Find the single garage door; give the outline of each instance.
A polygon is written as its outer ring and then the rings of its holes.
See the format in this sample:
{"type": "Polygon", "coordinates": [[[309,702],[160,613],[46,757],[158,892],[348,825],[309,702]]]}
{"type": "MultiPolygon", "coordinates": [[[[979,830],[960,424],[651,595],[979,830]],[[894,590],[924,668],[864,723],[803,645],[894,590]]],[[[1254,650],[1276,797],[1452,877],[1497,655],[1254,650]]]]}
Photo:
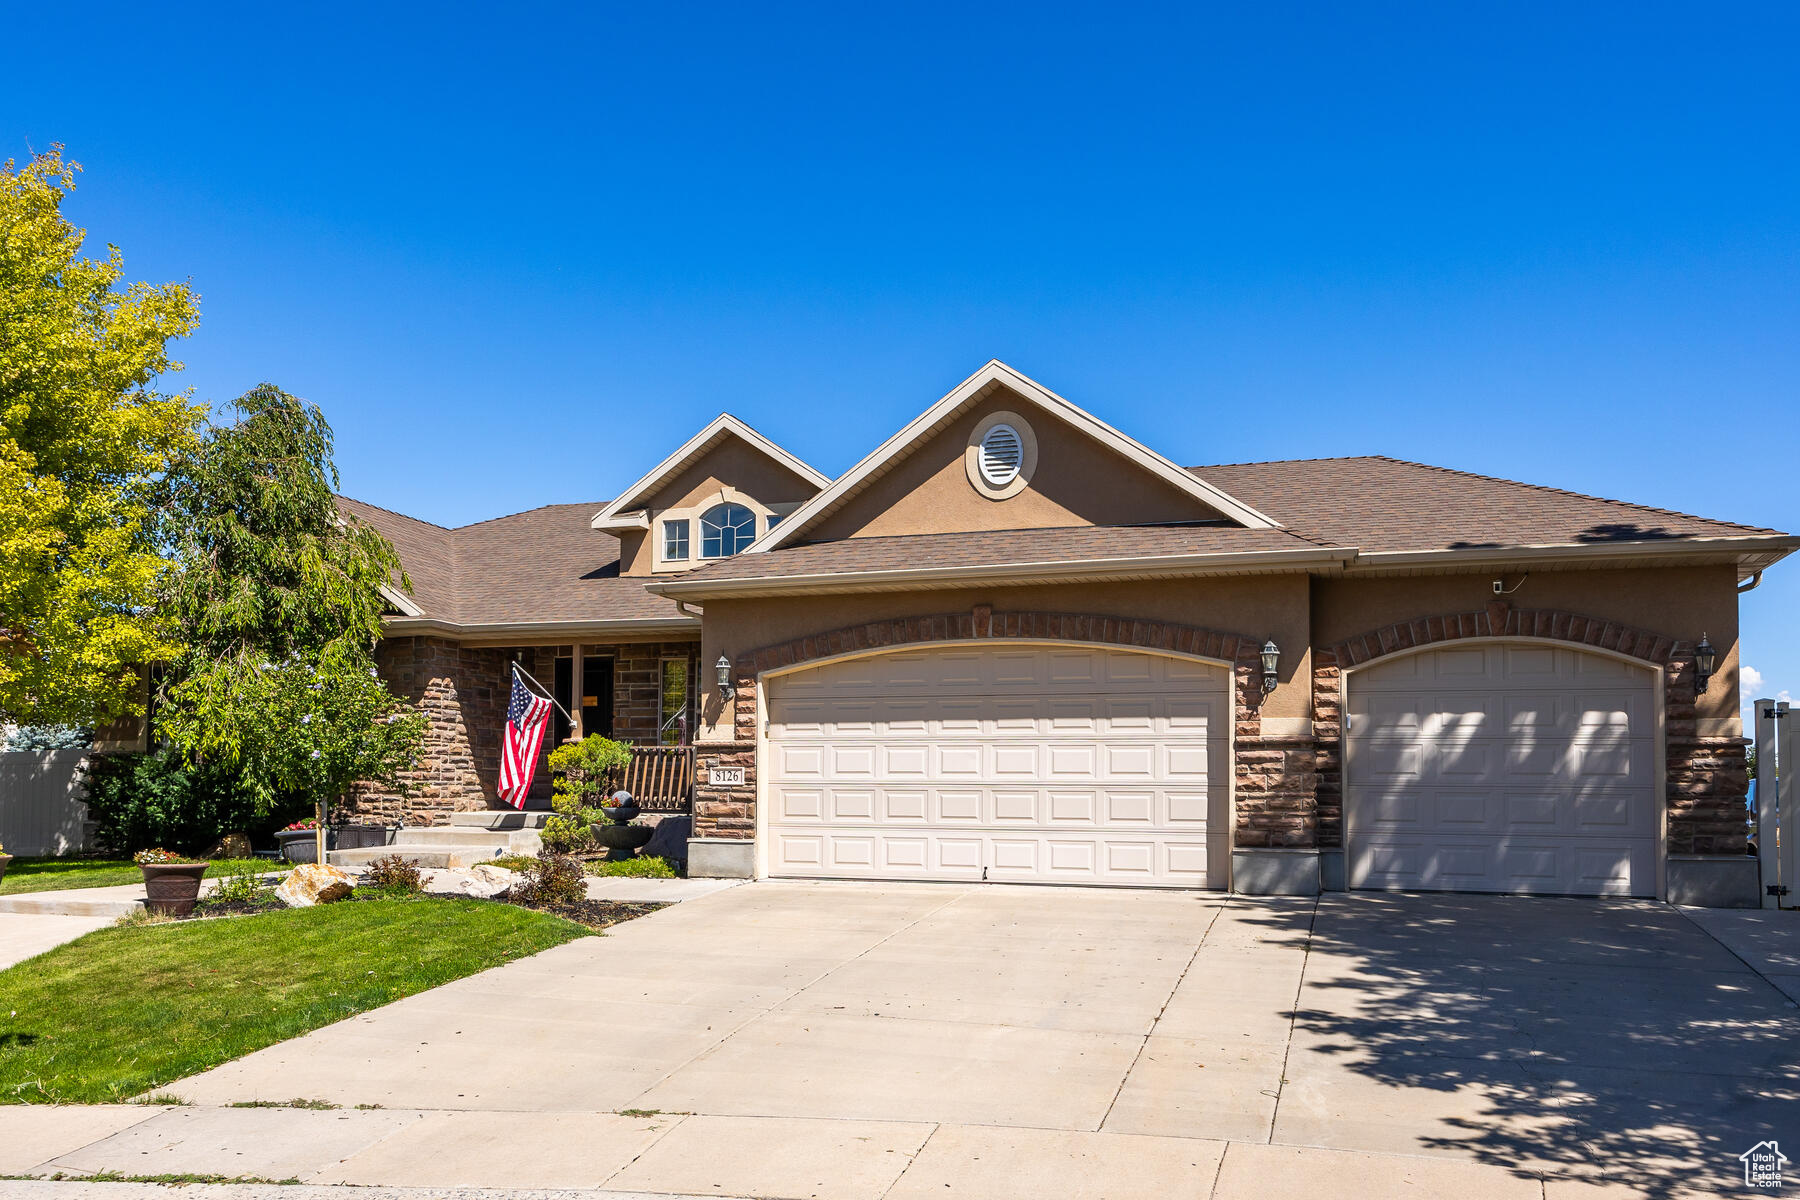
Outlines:
{"type": "Polygon", "coordinates": [[[776,876],[1015,881],[1141,886],[1222,887],[1225,879],[1226,743],[1232,729],[1224,668],[1188,660],[1122,650],[1008,645],[922,649],[842,661],[768,680],[767,791],[769,873],[776,876]]]}
{"type": "Polygon", "coordinates": [[[1472,643],[1408,655],[1348,675],[1346,721],[1346,854],[1350,887],[1645,896],[1655,894],[1657,828],[1653,672],[1618,660],[1542,643],[1472,643]]]}

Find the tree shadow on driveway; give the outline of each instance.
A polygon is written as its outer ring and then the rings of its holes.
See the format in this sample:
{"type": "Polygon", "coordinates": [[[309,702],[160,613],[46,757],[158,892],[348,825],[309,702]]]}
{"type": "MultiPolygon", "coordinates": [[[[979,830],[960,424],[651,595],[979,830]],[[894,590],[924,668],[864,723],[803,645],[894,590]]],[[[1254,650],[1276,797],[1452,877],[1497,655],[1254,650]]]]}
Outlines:
{"type": "Polygon", "coordinates": [[[1764,1138],[1800,1139],[1800,1013],[1783,995],[1673,908],[1650,902],[1501,897],[1356,894],[1323,897],[1315,918],[1274,1140],[1457,1155],[1531,1174],[1606,1176],[1653,1196],[1742,1184],[1737,1156],[1764,1138]]]}

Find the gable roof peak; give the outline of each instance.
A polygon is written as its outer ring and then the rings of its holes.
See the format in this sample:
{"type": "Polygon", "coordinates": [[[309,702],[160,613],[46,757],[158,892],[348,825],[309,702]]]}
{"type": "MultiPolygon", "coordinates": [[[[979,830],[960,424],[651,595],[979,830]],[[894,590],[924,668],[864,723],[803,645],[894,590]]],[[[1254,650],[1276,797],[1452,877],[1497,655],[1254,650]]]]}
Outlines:
{"type": "Polygon", "coordinates": [[[1037,410],[1068,425],[1231,520],[1249,528],[1280,528],[1280,523],[1189,472],[1157,452],[994,357],[965,379],[832,483],[745,550],[745,554],[764,552],[795,541],[800,533],[873,482],[984,395],[990,385],[1000,384],[1037,410]]]}
{"type": "Polygon", "coordinates": [[[644,520],[626,517],[662,482],[695,460],[724,437],[735,436],[777,463],[822,490],[830,483],[830,479],[729,412],[722,412],[673,453],[597,513],[591,521],[592,528],[601,529],[645,525],[644,520]]]}

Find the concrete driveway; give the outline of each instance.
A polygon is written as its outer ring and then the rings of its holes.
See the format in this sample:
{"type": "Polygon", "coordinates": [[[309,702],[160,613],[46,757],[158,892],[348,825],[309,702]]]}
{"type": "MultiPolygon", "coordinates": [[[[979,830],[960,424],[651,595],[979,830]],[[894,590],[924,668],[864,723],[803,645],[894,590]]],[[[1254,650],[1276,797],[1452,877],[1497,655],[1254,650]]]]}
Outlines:
{"type": "MultiPolygon", "coordinates": [[[[380,1107],[381,1127],[304,1177],[321,1182],[589,1186],[676,1193],[861,1196],[1274,1195],[1330,1188],[1335,1194],[1660,1195],[1728,1189],[1740,1154],[1765,1137],[1800,1140],[1800,1009],[1762,975],[1679,911],[1649,902],[1362,895],[1290,900],[1081,889],[763,883],[719,893],[355,1018],[185,1081],[169,1090],[200,1106],[301,1098],[380,1107]],[[545,1166],[585,1146],[611,1146],[604,1173],[590,1160],[566,1179],[545,1166]]],[[[66,1169],[121,1170],[156,1162],[156,1125],[199,1122],[273,1110],[176,1109],[58,1161],[66,1169]]],[[[280,1114],[324,1122],[349,1114],[280,1114]]]]}

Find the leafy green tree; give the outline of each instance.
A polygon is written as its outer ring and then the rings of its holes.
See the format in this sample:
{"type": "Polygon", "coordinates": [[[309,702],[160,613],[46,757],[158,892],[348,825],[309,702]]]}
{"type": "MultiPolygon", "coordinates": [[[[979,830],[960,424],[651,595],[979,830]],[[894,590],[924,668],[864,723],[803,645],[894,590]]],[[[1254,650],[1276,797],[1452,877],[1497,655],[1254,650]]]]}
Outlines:
{"type": "Polygon", "coordinates": [[[393,547],[374,529],[338,512],[331,429],[318,408],[264,383],[235,402],[239,420],[217,427],[171,474],[168,509],[173,551],[181,569],[171,578],[165,608],[178,622],[188,648],[174,666],[157,717],[157,730],[192,761],[230,764],[263,809],[342,794],[358,779],[404,788],[402,774],[416,759],[426,719],[390,693],[373,666],[373,647],[380,636],[384,585],[408,586],[393,547]]]}
{"type": "Polygon", "coordinates": [[[110,245],[103,260],[81,256],[85,235],[60,212],[79,168],[54,148],[20,167],[9,159],[0,170],[0,719],[28,725],[99,725],[123,713],[141,711],[141,665],[169,659],[179,648],[171,626],[152,604],[169,566],[159,553],[155,490],[171,460],[192,445],[205,412],[186,392],[170,395],[154,390],[159,377],[182,368],[169,354],[169,342],[190,333],[198,321],[197,297],[186,284],[123,284],[122,253],[110,245]]]}

